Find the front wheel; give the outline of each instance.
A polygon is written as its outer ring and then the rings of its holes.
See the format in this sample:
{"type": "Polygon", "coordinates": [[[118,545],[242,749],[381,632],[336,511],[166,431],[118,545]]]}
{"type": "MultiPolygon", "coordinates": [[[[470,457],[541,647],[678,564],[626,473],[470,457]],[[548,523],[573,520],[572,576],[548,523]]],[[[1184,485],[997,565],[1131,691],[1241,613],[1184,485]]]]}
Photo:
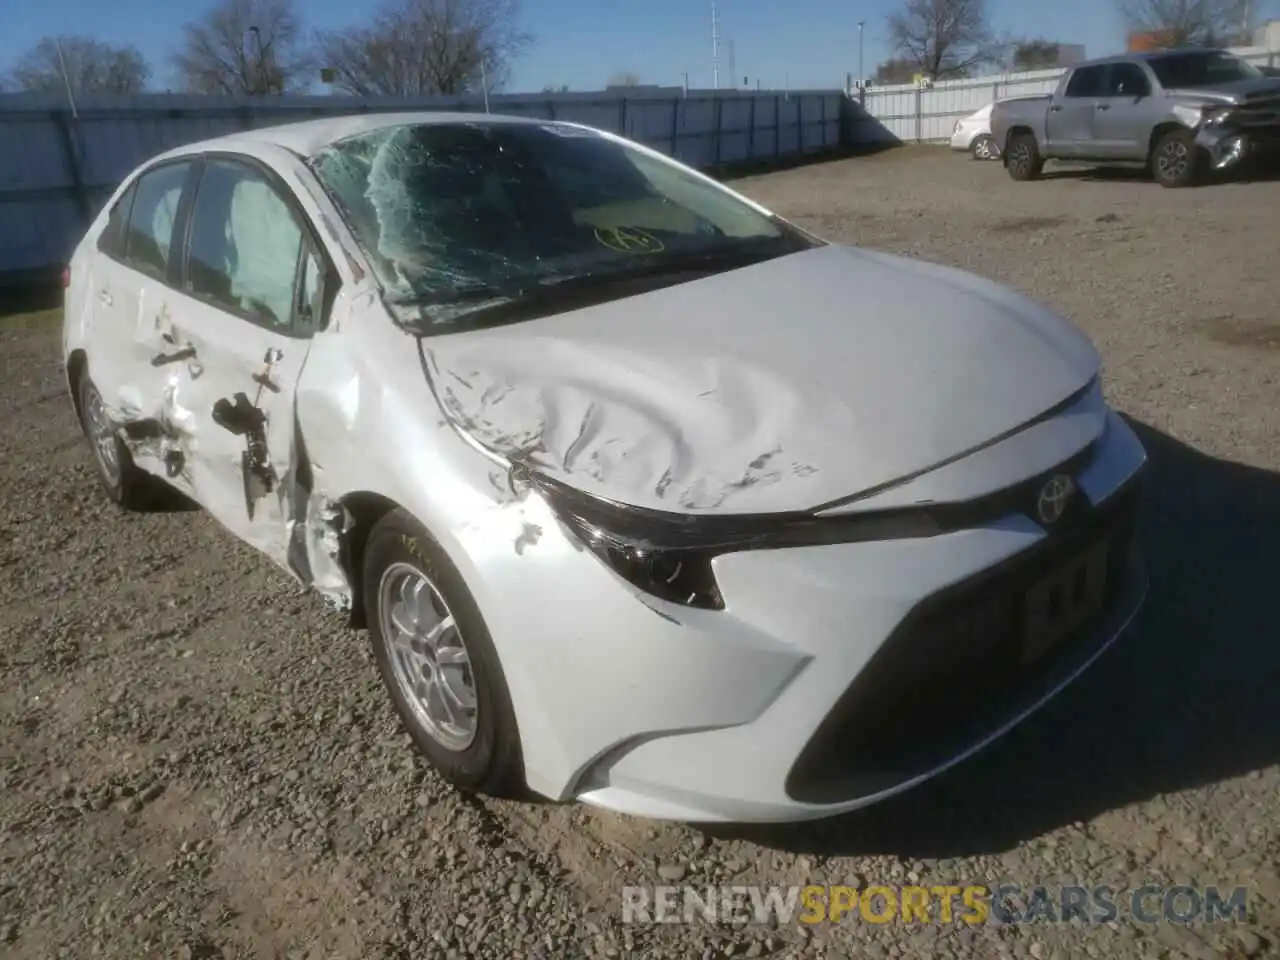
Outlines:
{"type": "Polygon", "coordinates": [[[1043,168],[1044,160],[1040,155],[1034,135],[1027,133],[1017,133],[1010,137],[1006,154],[1005,164],[1011,177],[1017,181],[1029,181],[1038,178],[1043,168]]]}
{"type": "Polygon", "coordinates": [[[516,795],[523,787],[523,773],[517,725],[498,655],[480,610],[457,569],[427,531],[408,512],[397,508],[376,523],[364,550],[363,584],[369,631],[378,668],[398,714],[418,748],[445,779],[460,790],[500,796],[516,795]]]}
{"type": "Polygon", "coordinates": [[[1164,134],[1155,146],[1151,161],[1151,169],[1154,177],[1161,186],[1168,188],[1182,188],[1196,185],[1201,180],[1206,165],[1204,152],[1195,142],[1194,134],[1190,130],[1178,129],[1164,134]]]}

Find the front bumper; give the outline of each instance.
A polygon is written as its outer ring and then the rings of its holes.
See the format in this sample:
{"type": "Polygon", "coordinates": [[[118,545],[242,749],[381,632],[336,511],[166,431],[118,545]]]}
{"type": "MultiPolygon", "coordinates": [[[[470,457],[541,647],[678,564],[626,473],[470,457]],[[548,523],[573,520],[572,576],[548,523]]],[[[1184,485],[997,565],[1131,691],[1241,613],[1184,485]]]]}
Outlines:
{"type": "Polygon", "coordinates": [[[1219,170],[1239,167],[1249,163],[1280,159],[1280,124],[1245,125],[1241,124],[1224,124],[1201,128],[1197,134],[1196,143],[1208,152],[1212,166],[1219,170]]]}
{"type": "MultiPolygon", "coordinates": [[[[720,558],[715,570],[731,609],[789,650],[806,653],[805,663],[756,719],[725,728],[651,733],[633,738],[600,756],[572,791],[583,801],[629,814],[694,822],[781,822],[828,817],[874,803],[929,779],[999,737],[1069,684],[1115,640],[1142,605],[1147,579],[1133,539],[1141,448],[1125,424],[1111,414],[1107,436],[1077,480],[1095,509],[1068,531],[1050,536],[1026,517],[1012,516],[988,526],[930,539],[741,553],[720,558]],[[1032,667],[1015,667],[1009,648],[1016,640],[1009,615],[1036,573],[1103,534],[1110,538],[1108,592],[1101,611],[1032,667]]],[[[736,665],[726,662],[726,678],[760,655],[748,645],[736,665]]],[[[708,703],[731,696],[728,687],[701,692],[708,703]]]]}

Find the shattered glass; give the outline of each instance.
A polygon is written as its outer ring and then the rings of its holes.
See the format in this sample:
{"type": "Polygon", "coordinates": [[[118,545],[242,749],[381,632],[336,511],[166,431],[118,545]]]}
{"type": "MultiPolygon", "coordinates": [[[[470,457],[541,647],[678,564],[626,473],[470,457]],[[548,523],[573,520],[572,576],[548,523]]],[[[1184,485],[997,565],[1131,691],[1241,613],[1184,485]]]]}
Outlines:
{"type": "Polygon", "coordinates": [[[594,131],[557,124],[426,122],[394,126],[341,140],[313,158],[312,167],[368,254],[396,315],[428,326],[455,325],[494,307],[582,287],[580,282],[690,269],[695,260],[703,270],[732,268],[735,253],[756,260],[804,249],[809,243],[776,218],[761,212],[701,178],[594,131]]]}

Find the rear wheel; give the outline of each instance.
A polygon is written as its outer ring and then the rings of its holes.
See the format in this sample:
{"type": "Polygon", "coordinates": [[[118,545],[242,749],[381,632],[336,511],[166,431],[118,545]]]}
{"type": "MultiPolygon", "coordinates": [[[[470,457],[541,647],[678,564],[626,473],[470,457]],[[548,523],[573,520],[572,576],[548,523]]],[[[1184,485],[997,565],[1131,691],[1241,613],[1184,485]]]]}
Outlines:
{"type": "Polygon", "coordinates": [[[1194,134],[1190,130],[1178,129],[1164,134],[1155,145],[1151,161],[1152,174],[1158,183],[1167,188],[1182,188],[1196,185],[1202,178],[1206,165],[1206,154],[1195,142],[1194,134]]]}
{"type": "Polygon", "coordinates": [[[448,556],[413,517],[400,508],[389,512],[372,530],[364,550],[363,581],[368,627],[379,671],[399,716],[418,748],[446,780],[463,791],[503,796],[519,795],[524,785],[518,732],[506,682],[492,639],[474,598],[448,556]]]}
{"type": "Polygon", "coordinates": [[[989,160],[995,158],[997,152],[995,148],[995,140],[990,134],[983,134],[976,138],[971,147],[971,154],[974,159],[983,160],[989,160]]]}
{"type": "Polygon", "coordinates": [[[153,490],[149,476],[134,464],[127,448],[117,435],[105,409],[100,393],[88,375],[84,373],[80,378],[77,389],[82,430],[89,442],[100,481],[112,501],[125,509],[138,510],[145,508],[151,501],[153,490]]]}
{"type": "Polygon", "coordinates": [[[1005,160],[1005,164],[1011,177],[1017,181],[1029,181],[1038,178],[1043,169],[1044,161],[1039,152],[1034,135],[1027,133],[1015,133],[1009,139],[1005,160]]]}

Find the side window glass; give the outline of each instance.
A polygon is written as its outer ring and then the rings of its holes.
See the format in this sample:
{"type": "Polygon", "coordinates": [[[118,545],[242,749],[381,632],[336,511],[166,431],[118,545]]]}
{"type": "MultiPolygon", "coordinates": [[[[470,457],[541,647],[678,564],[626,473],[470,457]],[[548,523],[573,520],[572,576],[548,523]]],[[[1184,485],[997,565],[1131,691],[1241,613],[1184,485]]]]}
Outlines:
{"type": "Polygon", "coordinates": [[[1084,98],[1101,96],[1104,92],[1102,88],[1103,71],[1102,67],[1089,67],[1076,70],[1069,81],[1065,96],[1075,98],[1084,98]]]}
{"type": "Polygon", "coordinates": [[[1150,87],[1145,74],[1138,65],[1130,63],[1122,63],[1113,66],[1110,75],[1108,95],[1115,97],[1136,97],[1150,94],[1150,87]]]}
{"type": "Polygon", "coordinates": [[[209,160],[203,172],[192,212],[188,258],[188,291],[273,330],[292,332],[295,288],[304,235],[289,206],[262,174],[248,165],[222,160],[209,160]]]}
{"type": "Polygon", "coordinates": [[[174,224],[190,164],[183,162],[166,165],[145,174],[138,180],[128,223],[124,253],[126,261],[134,268],[163,280],[167,275],[170,262],[174,224]]]}
{"type": "Polygon", "coordinates": [[[123,258],[127,224],[136,191],[136,184],[125,191],[110,210],[107,223],[98,238],[97,249],[113,257],[123,258]]]}

